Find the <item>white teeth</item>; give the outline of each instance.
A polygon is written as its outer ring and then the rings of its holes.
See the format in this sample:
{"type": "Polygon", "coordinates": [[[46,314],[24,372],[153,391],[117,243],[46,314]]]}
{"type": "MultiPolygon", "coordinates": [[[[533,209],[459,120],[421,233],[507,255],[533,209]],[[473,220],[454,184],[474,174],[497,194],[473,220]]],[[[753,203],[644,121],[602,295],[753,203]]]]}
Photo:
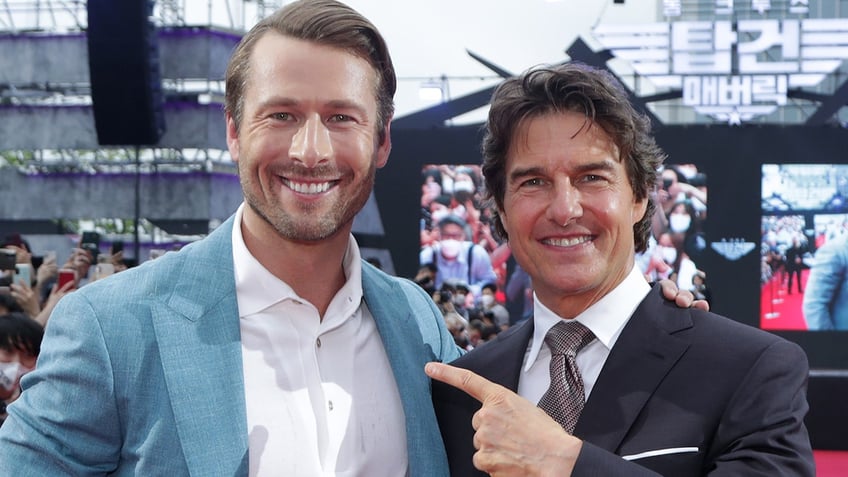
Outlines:
{"type": "Polygon", "coordinates": [[[554,239],[549,239],[544,241],[544,243],[551,245],[564,247],[578,245],[578,244],[588,242],[591,238],[587,236],[583,236],[581,237],[570,238],[554,239]]]}
{"type": "Polygon", "coordinates": [[[284,180],[285,184],[290,188],[296,192],[300,193],[309,194],[319,194],[327,191],[331,187],[331,182],[315,183],[298,183],[288,180],[284,180]]]}

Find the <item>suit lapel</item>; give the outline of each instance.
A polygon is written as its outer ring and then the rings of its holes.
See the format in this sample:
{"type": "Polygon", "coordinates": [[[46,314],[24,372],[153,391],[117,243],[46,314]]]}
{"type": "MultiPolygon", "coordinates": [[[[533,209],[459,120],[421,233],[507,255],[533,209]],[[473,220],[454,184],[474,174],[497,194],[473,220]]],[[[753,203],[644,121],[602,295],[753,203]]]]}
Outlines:
{"type": "Polygon", "coordinates": [[[432,408],[429,378],[425,375],[423,369],[426,362],[435,358],[425,349],[423,336],[415,318],[410,315],[410,307],[404,291],[392,282],[379,277],[379,273],[363,263],[362,276],[364,297],[369,310],[375,321],[394,375],[404,410],[409,468],[408,476],[424,476],[447,475],[446,456],[432,408]]]}
{"type": "Polygon", "coordinates": [[[637,309],[622,332],[604,366],[581,415],[575,431],[575,435],[611,452],[618,448],[645,404],[668,372],[685,352],[689,345],[689,341],[685,333],[677,333],[692,326],[688,313],[675,308],[674,304],[666,301],[660,296],[659,287],[655,287],[637,309]]]}
{"type": "Polygon", "coordinates": [[[153,319],[164,373],[183,450],[191,475],[247,475],[247,430],[239,322],[232,260],[231,231],[232,218],[203,241],[198,242],[180,254],[182,259],[172,270],[175,280],[162,286],[171,287],[171,293],[166,301],[153,307],[153,319]]]}
{"type": "Polygon", "coordinates": [[[498,334],[495,340],[480,347],[480,354],[486,357],[477,361],[477,353],[473,352],[467,355],[468,363],[467,367],[489,380],[517,392],[521,370],[528,345],[532,337],[534,328],[532,319],[528,319],[498,334]]]}

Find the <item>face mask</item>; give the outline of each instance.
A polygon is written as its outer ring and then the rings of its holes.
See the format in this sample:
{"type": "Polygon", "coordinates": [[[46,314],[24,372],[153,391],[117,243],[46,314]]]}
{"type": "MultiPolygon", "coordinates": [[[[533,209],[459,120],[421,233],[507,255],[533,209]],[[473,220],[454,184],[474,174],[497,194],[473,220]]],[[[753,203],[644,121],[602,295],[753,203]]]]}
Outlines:
{"type": "Polygon", "coordinates": [[[441,241],[441,252],[442,256],[446,259],[451,260],[455,259],[458,255],[462,246],[462,242],[454,239],[447,239],[441,241]]]}
{"type": "Polygon", "coordinates": [[[31,370],[26,368],[16,361],[11,362],[6,362],[0,363],[0,388],[8,392],[13,390],[17,385],[19,378],[31,370]]]}
{"type": "Polygon", "coordinates": [[[481,302],[484,307],[489,307],[493,305],[494,301],[494,297],[491,295],[482,295],[481,298],[481,302]]]}
{"type": "Polygon", "coordinates": [[[689,215],[681,214],[671,214],[669,217],[669,226],[671,231],[677,233],[684,232],[689,229],[691,222],[691,218],[689,215]]]}
{"type": "Polygon", "coordinates": [[[465,305],[466,295],[464,294],[455,294],[453,298],[453,302],[455,306],[463,306],[465,305]]]}
{"type": "Polygon", "coordinates": [[[664,261],[668,264],[673,264],[677,257],[677,250],[673,247],[662,247],[662,256],[664,261]]]}

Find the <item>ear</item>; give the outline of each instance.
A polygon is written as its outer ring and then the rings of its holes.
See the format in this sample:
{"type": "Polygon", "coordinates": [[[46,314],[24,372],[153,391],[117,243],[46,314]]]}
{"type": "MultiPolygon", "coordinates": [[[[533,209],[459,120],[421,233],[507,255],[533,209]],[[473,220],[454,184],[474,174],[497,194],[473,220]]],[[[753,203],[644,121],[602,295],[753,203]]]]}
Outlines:
{"type": "Polygon", "coordinates": [[[239,154],[240,150],[239,145],[238,131],[231,113],[227,111],[226,116],[226,139],[229,152],[233,161],[237,163],[239,159],[239,154]]]}
{"type": "Polygon", "coordinates": [[[497,216],[500,221],[503,228],[507,233],[508,235],[509,227],[509,222],[507,217],[504,211],[500,208],[496,208],[497,214],[497,216]]]}
{"type": "Polygon", "coordinates": [[[376,153],[376,167],[381,168],[385,166],[388,160],[391,149],[391,137],[390,130],[392,117],[387,120],[384,130],[384,139],[382,143],[378,145],[376,153]]]}
{"type": "Polygon", "coordinates": [[[646,197],[636,201],[633,206],[632,212],[631,223],[634,225],[640,221],[645,215],[647,208],[649,198],[646,197]]]}

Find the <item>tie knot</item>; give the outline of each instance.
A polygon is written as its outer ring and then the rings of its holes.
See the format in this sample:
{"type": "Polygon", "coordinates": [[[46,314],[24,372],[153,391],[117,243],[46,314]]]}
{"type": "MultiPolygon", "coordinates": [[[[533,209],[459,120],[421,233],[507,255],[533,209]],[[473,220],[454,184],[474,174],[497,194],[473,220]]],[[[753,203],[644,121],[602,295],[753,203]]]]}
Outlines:
{"type": "Polygon", "coordinates": [[[573,356],[589,343],[595,338],[594,334],[590,330],[580,323],[575,320],[562,320],[548,331],[545,338],[545,342],[551,350],[553,355],[560,355],[564,354],[573,356]]]}

